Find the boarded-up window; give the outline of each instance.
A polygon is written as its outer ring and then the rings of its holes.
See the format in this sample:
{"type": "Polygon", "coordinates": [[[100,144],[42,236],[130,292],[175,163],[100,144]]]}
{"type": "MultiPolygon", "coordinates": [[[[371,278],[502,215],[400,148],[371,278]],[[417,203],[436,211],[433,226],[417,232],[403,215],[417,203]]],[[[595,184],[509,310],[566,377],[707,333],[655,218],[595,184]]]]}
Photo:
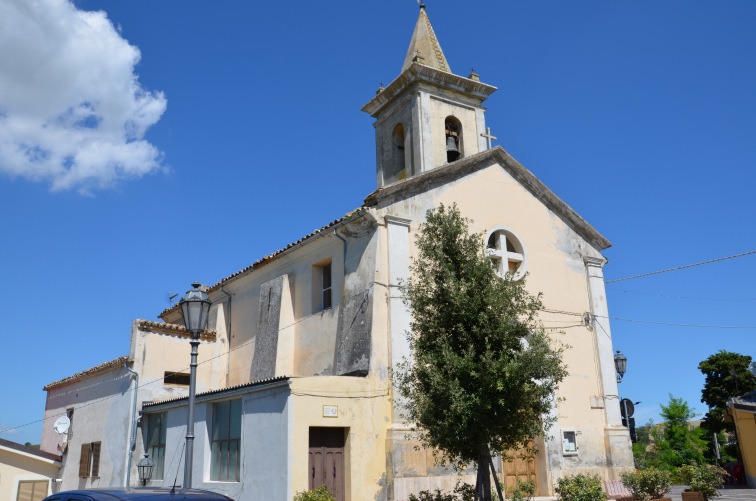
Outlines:
{"type": "Polygon", "coordinates": [[[49,489],[49,480],[39,480],[37,481],[19,481],[16,501],[40,501],[47,496],[49,489]]]}
{"type": "Polygon", "coordinates": [[[213,404],[211,440],[211,464],[210,479],[216,481],[239,481],[241,422],[241,400],[236,399],[213,404]]]}
{"type": "Polygon", "coordinates": [[[101,442],[82,443],[79,468],[79,478],[95,477],[95,478],[99,477],[100,454],[101,446],[101,442]]]}
{"type": "Polygon", "coordinates": [[[89,476],[90,454],[90,443],[85,443],[81,445],[80,463],[79,468],[79,478],[86,478],[89,476]]]}
{"type": "Polygon", "coordinates": [[[186,373],[170,372],[166,371],[164,374],[164,384],[181,385],[186,386],[190,386],[190,374],[186,373]]]}

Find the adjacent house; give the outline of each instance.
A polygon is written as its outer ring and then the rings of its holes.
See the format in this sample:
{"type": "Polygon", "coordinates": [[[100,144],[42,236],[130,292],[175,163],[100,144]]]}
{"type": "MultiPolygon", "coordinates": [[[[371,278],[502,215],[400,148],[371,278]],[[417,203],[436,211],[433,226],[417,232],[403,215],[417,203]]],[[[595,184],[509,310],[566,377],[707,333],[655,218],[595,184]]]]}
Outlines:
{"type": "Polygon", "coordinates": [[[752,391],[747,394],[731,398],[727,402],[727,413],[735,425],[742,458],[746,484],[752,488],[756,487],[756,391],[752,391]]]}
{"type": "MultiPolygon", "coordinates": [[[[431,208],[454,203],[482,235],[498,272],[527,280],[528,290],[543,293],[542,321],[572,347],[564,356],[570,373],[560,389],[552,413],[557,422],[532,456],[522,453],[498,466],[508,487],[520,479],[533,479],[537,495],[552,495],[557,478],[578,473],[594,473],[611,480],[633,465],[629,434],[621,421],[603,273],[607,240],[502,147],[491,147],[483,103],[496,90],[473,73],[465,77],[452,73],[423,6],[400,75],[362,108],[375,119],[377,190],[367,195],[361,207],[204,289],[213,302],[209,330],[200,346],[192,486],[221,492],[239,500],[290,500],[295,492],[326,484],[340,501],[405,499],[423,489],[452,489],[461,477],[451,470],[435,465],[431,451],[418,448],[395,400],[390,370],[410,353],[407,340],[411,314],[397,286],[409,277],[417,230],[431,208]]],[[[189,345],[177,306],[160,313],[161,322],[135,321],[129,356],[48,385],[47,417],[72,412],[71,435],[64,439],[46,427],[43,449],[64,452],[63,487],[136,484],[135,461],[146,452],[156,464],[151,485],[181,485],[187,417],[186,379],[189,345]],[[134,435],[129,428],[138,417],[140,430],[134,435]]],[[[461,478],[474,483],[474,475],[461,478]]]]}
{"type": "Polygon", "coordinates": [[[51,493],[61,464],[61,459],[60,455],[50,453],[0,438],[0,499],[16,501],[40,501],[51,493]]]}

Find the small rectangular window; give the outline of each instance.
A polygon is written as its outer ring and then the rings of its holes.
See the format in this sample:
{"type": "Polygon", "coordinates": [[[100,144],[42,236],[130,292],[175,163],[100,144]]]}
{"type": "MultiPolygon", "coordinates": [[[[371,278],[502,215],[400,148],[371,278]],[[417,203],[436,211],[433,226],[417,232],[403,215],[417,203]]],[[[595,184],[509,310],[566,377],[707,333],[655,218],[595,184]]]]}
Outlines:
{"type": "Polygon", "coordinates": [[[154,464],[152,479],[161,480],[164,478],[164,467],[166,440],[166,413],[147,414],[146,447],[146,452],[154,464]]]}
{"type": "Polygon", "coordinates": [[[164,384],[188,386],[190,385],[190,375],[186,373],[181,373],[165,371],[164,374],[164,384]]]}
{"type": "Polygon", "coordinates": [[[333,306],[333,288],[332,265],[330,259],[315,264],[312,269],[312,290],[313,312],[327,310],[333,306]]]}
{"type": "Polygon", "coordinates": [[[322,272],[322,299],[323,309],[327,309],[332,307],[332,284],[331,267],[330,263],[321,268],[322,272]]]}
{"type": "Polygon", "coordinates": [[[563,444],[563,455],[575,455],[578,453],[577,438],[577,432],[573,431],[563,431],[562,436],[563,434],[562,446],[563,444]]]}

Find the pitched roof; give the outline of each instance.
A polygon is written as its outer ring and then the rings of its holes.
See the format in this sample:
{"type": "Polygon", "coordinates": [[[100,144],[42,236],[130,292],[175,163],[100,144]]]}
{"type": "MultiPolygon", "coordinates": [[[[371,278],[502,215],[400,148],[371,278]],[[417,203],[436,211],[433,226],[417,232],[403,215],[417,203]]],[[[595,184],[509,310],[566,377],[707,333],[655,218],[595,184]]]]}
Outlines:
{"type": "Polygon", "coordinates": [[[490,166],[495,163],[499,165],[579,235],[599,251],[610,247],[611,243],[555,194],[533,174],[505,151],[500,145],[496,147],[420,174],[376,190],[365,199],[365,206],[387,205],[410,197],[438,186],[470,174],[476,171],[490,166]]]}
{"type": "Polygon", "coordinates": [[[128,360],[128,356],[123,356],[93,367],[57,381],[50,383],[42,388],[44,391],[48,391],[52,389],[72,383],[78,380],[84,379],[113,369],[124,365],[124,363],[128,360]]]}
{"type": "Polygon", "coordinates": [[[61,462],[63,457],[47,452],[46,452],[34,447],[31,447],[7,440],[0,438],[0,447],[17,451],[26,454],[35,456],[52,461],[61,462]]]}
{"type": "MultiPolygon", "coordinates": [[[[211,286],[204,288],[207,293],[217,290],[231,281],[237,279],[254,271],[276,259],[313,238],[323,233],[324,231],[334,229],[338,226],[364,214],[368,210],[364,207],[361,207],[349,212],[342,217],[337,219],[289,244],[283,248],[263,257],[243,269],[223,278],[211,286]]],[[[168,313],[179,308],[177,304],[163,310],[158,316],[162,318],[168,313]]]]}
{"type": "Polygon", "coordinates": [[[446,72],[451,73],[451,70],[441,48],[425,10],[425,6],[421,4],[420,11],[402,69],[402,71],[406,70],[414,62],[446,72]]]}
{"type": "MultiPolygon", "coordinates": [[[[292,376],[283,375],[242,384],[220,389],[210,390],[196,394],[195,397],[199,400],[213,396],[228,396],[246,389],[261,386],[278,383],[292,379],[292,376]]],[[[143,409],[158,407],[165,405],[176,404],[182,401],[188,401],[188,396],[182,396],[163,400],[143,403],[143,409]]]]}

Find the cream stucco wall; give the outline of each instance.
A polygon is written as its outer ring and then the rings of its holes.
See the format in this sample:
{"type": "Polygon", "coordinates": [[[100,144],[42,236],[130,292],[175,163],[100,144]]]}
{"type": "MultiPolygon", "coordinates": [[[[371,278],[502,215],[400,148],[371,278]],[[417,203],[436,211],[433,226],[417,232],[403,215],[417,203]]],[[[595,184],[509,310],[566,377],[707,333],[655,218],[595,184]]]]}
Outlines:
{"type": "MultiPolygon", "coordinates": [[[[494,164],[461,178],[379,207],[377,218],[386,215],[410,219],[411,256],[415,255],[414,239],[427,210],[456,203],[463,215],[473,220],[471,231],[486,234],[491,228],[503,226],[511,230],[520,238],[525,250],[528,270],[527,287],[532,293],[542,293],[544,309],[569,313],[542,312],[540,318],[556,340],[570,346],[563,357],[570,374],[562,384],[557,396],[561,399],[555,412],[558,420],[551,432],[552,439],[545,444],[549,475],[546,485],[550,490],[559,475],[583,472],[596,473],[605,478],[615,478],[623,470],[633,466],[628,432],[607,416],[607,407],[618,406],[616,382],[602,375],[602,355],[598,350],[597,337],[611,335],[594,327],[593,323],[584,324],[583,314],[592,312],[592,300],[605,302],[605,298],[590,291],[585,258],[603,259],[599,252],[588,243],[500,166],[494,164]],[[560,430],[578,431],[579,452],[575,455],[562,455],[560,430]]],[[[613,365],[605,360],[603,365],[613,365]]]]}
{"type": "Polygon", "coordinates": [[[0,445],[0,500],[16,500],[20,481],[48,481],[48,494],[52,493],[53,485],[52,480],[56,478],[61,463],[0,445]]]}

